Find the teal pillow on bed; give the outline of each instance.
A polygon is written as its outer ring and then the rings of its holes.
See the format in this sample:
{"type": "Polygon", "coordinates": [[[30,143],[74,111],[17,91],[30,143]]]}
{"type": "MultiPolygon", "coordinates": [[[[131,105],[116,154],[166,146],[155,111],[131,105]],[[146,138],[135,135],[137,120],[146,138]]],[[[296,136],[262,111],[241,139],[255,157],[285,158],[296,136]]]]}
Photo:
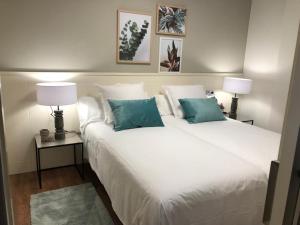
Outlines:
{"type": "Polygon", "coordinates": [[[179,99],[179,101],[181,105],[184,112],[184,118],[190,123],[197,123],[213,121],[220,121],[225,120],[225,118],[222,111],[221,111],[216,98],[198,99],[187,98],[185,99],[179,99]]]}
{"type": "Polygon", "coordinates": [[[114,130],[119,131],[123,130],[144,127],[163,127],[164,125],[160,116],[156,103],[155,98],[150,99],[134,100],[108,100],[110,106],[112,110],[114,117],[114,130]]]}

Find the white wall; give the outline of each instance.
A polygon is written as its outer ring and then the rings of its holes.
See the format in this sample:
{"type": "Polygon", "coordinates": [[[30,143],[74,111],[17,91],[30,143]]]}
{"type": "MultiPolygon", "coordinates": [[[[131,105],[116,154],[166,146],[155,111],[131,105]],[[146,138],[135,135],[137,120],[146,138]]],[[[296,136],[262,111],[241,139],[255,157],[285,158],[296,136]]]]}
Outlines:
{"type": "Polygon", "coordinates": [[[240,106],[240,113],[253,118],[256,125],[279,132],[281,132],[282,128],[290,79],[293,60],[296,43],[300,12],[299,0],[253,0],[252,3],[245,57],[244,70],[244,75],[254,80],[253,89],[252,94],[241,97],[240,106]]]}
{"type": "MultiPolygon", "coordinates": [[[[158,72],[159,35],[155,35],[156,5],[161,1],[145,0],[38,0],[0,0],[0,70],[21,71],[80,71],[115,72],[158,72]],[[149,13],[153,16],[152,37],[151,51],[151,65],[134,65],[116,64],[116,43],[117,9],[149,13]]],[[[173,0],[165,2],[187,7],[187,33],[183,45],[183,53],[182,72],[242,72],[250,11],[250,0],[173,0]]]]}

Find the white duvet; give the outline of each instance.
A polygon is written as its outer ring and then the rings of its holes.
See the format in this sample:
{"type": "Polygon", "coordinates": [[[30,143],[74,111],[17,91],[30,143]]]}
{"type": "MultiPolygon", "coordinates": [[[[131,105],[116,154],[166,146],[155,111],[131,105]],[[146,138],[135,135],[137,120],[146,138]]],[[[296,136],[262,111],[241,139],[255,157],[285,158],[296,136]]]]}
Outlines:
{"type": "Polygon", "coordinates": [[[270,162],[277,159],[279,150],[280,138],[280,134],[254,126],[234,120],[230,119],[223,121],[208,122],[204,123],[190,124],[185,120],[169,116],[164,118],[164,123],[168,126],[179,128],[187,133],[222,149],[232,153],[245,160],[259,167],[268,175],[270,167],[270,162]]]}
{"type": "Polygon", "coordinates": [[[89,124],[86,128],[84,137],[89,156],[90,164],[107,191],[112,203],[113,208],[124,225],[257,225],[261,224],[267,181],[267,174],[263,169],[248,161],[230,152],[188,133],[185,129],[179,128],[177,124],[169,119],[163,119],[167,127],[145,128],[114,132],[110,126],[100,122],[89,124]]]}

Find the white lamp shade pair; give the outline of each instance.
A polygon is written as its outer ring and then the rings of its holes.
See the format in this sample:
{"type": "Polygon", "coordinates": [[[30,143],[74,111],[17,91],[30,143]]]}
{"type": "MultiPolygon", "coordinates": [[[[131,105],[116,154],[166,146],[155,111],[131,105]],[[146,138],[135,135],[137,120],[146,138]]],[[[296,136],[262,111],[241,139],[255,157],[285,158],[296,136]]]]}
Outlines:
{"type": "Polygon", "coordinates": [[[249,94],[251,90],[252,86],[252,80],[250,79],[241,78],[229,77],[225,77],[224,80],[223,86],[223,90],[229,92],[236,94],[249,94]]]}
{"type": "Polygon", "coordinates": [[[76,85],[75,83],[61,82],[50,82],[48,83],[41,83],[37,84],[37,100],[38,104],[48,106],[60,106],[73,104],[77,102],[77,90],[76,85]]]}

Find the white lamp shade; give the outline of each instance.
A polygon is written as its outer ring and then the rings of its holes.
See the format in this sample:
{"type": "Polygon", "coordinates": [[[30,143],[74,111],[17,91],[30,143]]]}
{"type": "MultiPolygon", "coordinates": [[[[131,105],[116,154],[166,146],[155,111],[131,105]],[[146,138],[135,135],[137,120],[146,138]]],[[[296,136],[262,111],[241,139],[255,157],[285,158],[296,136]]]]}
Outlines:
{"type": "Polygon", "coordinates": [[[250,79],[239,78],[231,77],[225,77],[224,80],[223,86],[223,90],[229,92],[237,94],[249,94],[251,90],[252,86],[252,80],[250,79]]]}
{"type": "Polygon", "coordinates": [[[77,99],[77,91],[76,84],[74,83],[62,82],[56,83],[58,82],[51,82],[47,83],[38,83],[37,86],[37,100],[38,104],[48,106],[57,106],[68,105],[76,103],[77,99]]]}

